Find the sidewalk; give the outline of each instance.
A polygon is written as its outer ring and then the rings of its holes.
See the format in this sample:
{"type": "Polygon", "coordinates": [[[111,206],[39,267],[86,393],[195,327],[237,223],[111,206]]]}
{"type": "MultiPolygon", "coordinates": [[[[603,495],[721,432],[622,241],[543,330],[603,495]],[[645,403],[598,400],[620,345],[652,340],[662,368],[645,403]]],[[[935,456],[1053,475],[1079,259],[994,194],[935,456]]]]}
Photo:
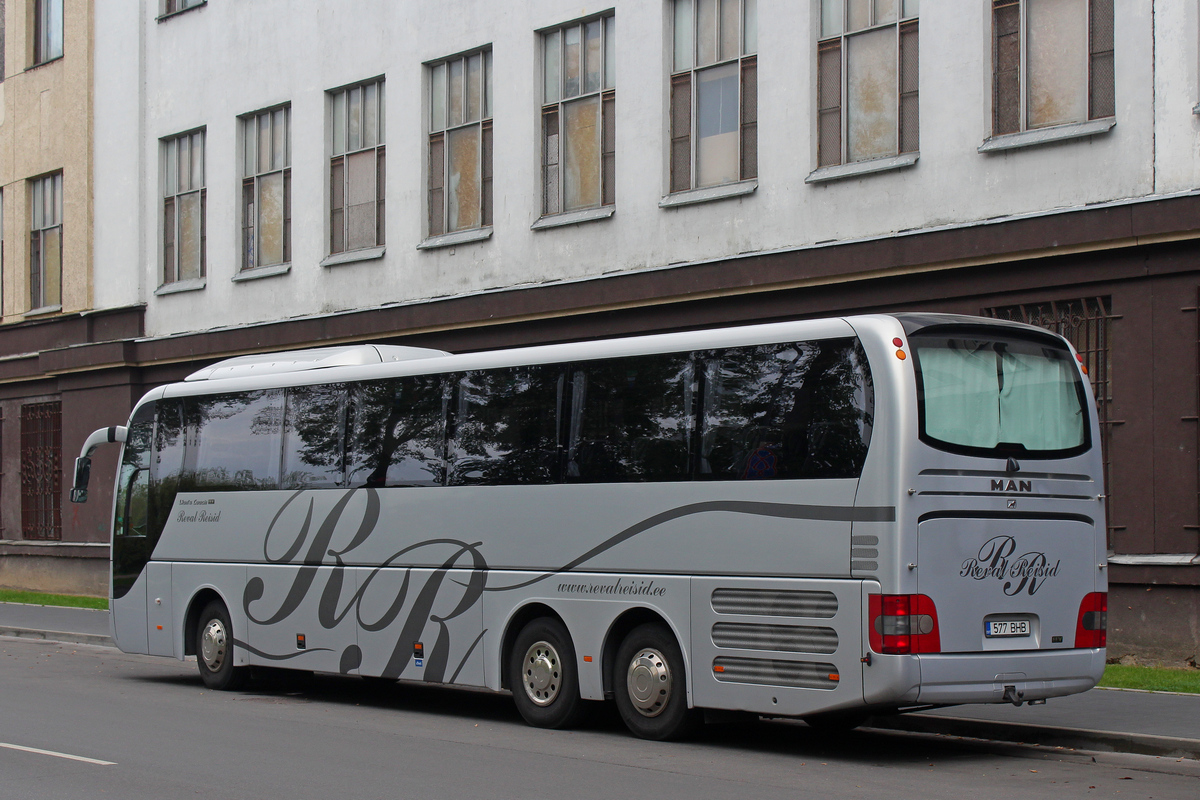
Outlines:
{"type": "MultiPolygon", "coordinates": [[[[952,707],[890,717],[871,718],[864,727],[909,731],[1083,749],[1200,759],[1200,695],[1094,689],[1083,694],[1051,699],[1041,706],[981,705],[952,707]]],[[[0,635],[112,646],[107,611],[0,603],[0,635]]]]}

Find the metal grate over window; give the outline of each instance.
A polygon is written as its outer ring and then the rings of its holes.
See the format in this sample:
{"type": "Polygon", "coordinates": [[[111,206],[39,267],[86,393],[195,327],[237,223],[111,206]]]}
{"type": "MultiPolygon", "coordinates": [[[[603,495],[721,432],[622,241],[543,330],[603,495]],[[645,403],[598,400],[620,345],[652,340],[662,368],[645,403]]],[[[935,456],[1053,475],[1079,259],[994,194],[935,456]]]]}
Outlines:
{"type": "Polygon", "coordinates": [[[61,540],[61,444],[61,401],[24,405],[21,410],[21,474],[22,496],[22,531],[24,539],[47,540],[61,540]]]}
{"type": "Polygon", "coordinates": [[[1110,476],[1111,452],[1111,429],[1118,421],[1112,419],[1112,392],[1111,323],[1116,318],[1111,312],[1111,297],[1105,296],[982,309],[982,316],[1021,322],[1041,327],[1065,337],[1082,357],[1096,400],[1102,447],[1104,478],[1106,490],[1105,505],[1108,533],[1108,544],[1111,550],[1113,532],[1117,526],[1113,524],[1113,489],[1110,476]]]}

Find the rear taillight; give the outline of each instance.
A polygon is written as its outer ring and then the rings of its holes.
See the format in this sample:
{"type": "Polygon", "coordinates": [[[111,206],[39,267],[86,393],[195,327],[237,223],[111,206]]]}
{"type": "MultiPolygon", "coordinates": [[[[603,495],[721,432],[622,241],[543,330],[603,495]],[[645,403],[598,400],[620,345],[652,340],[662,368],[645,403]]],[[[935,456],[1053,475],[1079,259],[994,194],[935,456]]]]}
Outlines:
{"type": "Polygon", "coordinates": [[[1107,592],[1094,592],[1086,595],[1081,603],[1078,614],[1075,641],[1075,648],[1106,648],[1107,615],[1107,592]]]}
{"type": "Polygon", "coordinates": [[[936,608],[932,600],[924,595],[885,595],[873,594],[869,596],[870,646],[875,653],[890,654],[940,653],[940,638],[936,608]]]}

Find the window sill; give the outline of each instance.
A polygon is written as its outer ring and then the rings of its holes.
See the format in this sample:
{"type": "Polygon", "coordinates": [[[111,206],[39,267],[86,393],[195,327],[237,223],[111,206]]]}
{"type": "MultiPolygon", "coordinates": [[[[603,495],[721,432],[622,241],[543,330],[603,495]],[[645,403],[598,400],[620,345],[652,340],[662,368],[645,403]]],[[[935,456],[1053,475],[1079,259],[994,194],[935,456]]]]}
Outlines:
{"type": "Polygon", "coordinates": [[[493,227],[484,227],[435,236],[427,238],[417,245],[417,250],[428,250],[487,240],[492,237],[493,227]]]}
{"type": "Polygon", "coordinates": [[[24,318],[28,318],[47,315],[61,312],[62,308],[61,304],[55,304],[41,307],[27,311],[23,315],[24,318]]]}
{"type": "Polygon", "coordinates": [[[385,250],[385,246],[379,246],[332,254],[326,257],[320,262],[320,266],[329,267],[344,264],[375,260],[383,257],[385,250]]]}
{"type": "Polygon", "coordinates": [[[758,186],[757,178],[734,183],[677,192],[662,198],[659,204],[659,208],[670,208],[743,196],[755,192],[758,186]]]}
{"type": "Polygon", "coordinates": [[[160,15],[155,19],[160,23],[166,20],[171,19],[187,12],[206,6],[208,0],[202,0],[202,1],[192,6],[172,12],[160,15]]]}
{"type": "Polygon", "coordinates": [[[206,285],[206,278],[198,278],[194,279],[182,280],[164,284],[155,291],[155,296],[161,296],[204,289],[206,285]]]}
{"type": "Polygon", "coordinates": [[[286,274],[290,271],[291,267],[290,263],[245,269],[234,275],[231,280],[235,282],[239,282],[252,280],[286,274]]]}
{"type": "Polygon", "coordinates": [[[531,225],[531,230],[540,230],[578,224],[591,221],[611,218],[615,212],[615,205],[597,207],[576,211],[544,216],[531,225]]]}
{"type": "Polygon", "coordinates": [[[810,173],[805,179],[805,183],[820,183],[905,168],[914,165],[919,158],[919,152],[910,152],[897,155],[819,168],[810,173]]]}
{"type": "Polygon", "coordinates": [[[1115,124],[1115,117],[1086,121],[995,136],[986,139],[978,148],[978,152],[983,153],[994,152],[1035,146],[1043,144],[1092,136],[1108,132],[1115,124]]]}
{"type": "Polygon", "coordinates": [[[28,72],[63,60],[64,56],[60,55],[53,58],[40,62],[32,64],[25,69],[24,72],[28,72]]]}

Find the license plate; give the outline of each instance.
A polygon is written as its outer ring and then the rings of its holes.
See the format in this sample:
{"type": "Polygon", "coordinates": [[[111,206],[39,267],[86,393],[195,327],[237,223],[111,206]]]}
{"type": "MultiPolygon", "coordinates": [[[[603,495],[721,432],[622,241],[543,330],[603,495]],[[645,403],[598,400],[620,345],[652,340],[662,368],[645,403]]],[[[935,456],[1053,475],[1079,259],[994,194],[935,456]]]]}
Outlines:
{"type": "Polygon", "coordinates": [[[1030,620],[1000,620],[998,621],[989,621],[985,623],[985,636],[989,638],[996,637],[1021,637],[1030,635],[1030,620]]]}

